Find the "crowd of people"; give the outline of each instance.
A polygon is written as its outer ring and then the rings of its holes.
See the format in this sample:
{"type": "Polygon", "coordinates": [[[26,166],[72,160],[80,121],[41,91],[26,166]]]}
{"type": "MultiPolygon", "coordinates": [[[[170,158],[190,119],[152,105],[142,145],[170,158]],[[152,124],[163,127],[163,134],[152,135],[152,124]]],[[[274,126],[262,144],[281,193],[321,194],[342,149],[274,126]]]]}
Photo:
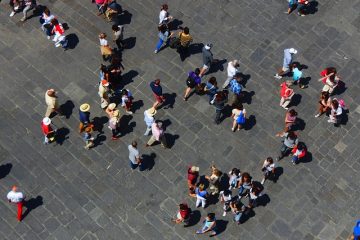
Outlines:
{"type": "MultiPolygon", "coordinates": [[[[277,162],[291,154],[291,162],[295,165],[307,156],[307,148],[304,142],[300,141],[298,135],[298,114],[295,108],[291,106],[293,98],[296,94],[293,86],[298,85],[301,90],[307,88],[307,84],[304,80],[302,65],[292,60],[299,51],[294,48],[286,48],[284,52],[283,64],[274,77],[280,81],[280,106],[285,109],[284,129],[275,135],[283,139],[279,153],[275,160],[269,156],[258,169],[264,174],[261,181],[255,181],[249,173],[234,167],[227,175],[214,165],[210,166],[210,173],[202,179],[199,178],[199,167],[191,166],[187,169],[189,196],[196,198],[195,207],[205,208],[215,198],[219,199],[222,205],[224,218],[230,211],[235,222],[241,224],[249,215],[254,208],[261,204],[265,195],[264,186],[266,180],[276,178],[277,162]],[[229,179],[226,183],[221,179],[229,179]]],[[[185,82],[186,86],[183,96],[183,101],[189,101],[191,94],[207,95],[209,104],[214,106],[215,111],[214,124],[220,124],[224,118],[224,110],[227,106],[231,108],[232,132],[239,131],[247,125],[247,111],[244,106],[244,76],[239,69],[241,61],[237,59],[228,62],[225,79],[219,88],[217,80],[214,76],[207,77],[209,71],[218,60],[214,59],[211,51],[214,46],[210,43],[205,43],[202,49],[202,62],[199,67],[188,72],[185,82]]],[[[122,74],[124,67],[119,53],[126,47],[123,40],[124,34],[124,25],[113,24],[111,28],[116,49],[108,42],[106,33],[98,34],[101,57],[103,61],[100,66],[98,86],[99,104],[108,118],[108,127],[111,131],[111,140],[119,140],[121,133],[120,120],[123,114],[133,114],[132,106],[134,97],[129,89],[122,85],[122,74]]],[[[172,22],[175,18],[168,13],[169,7],[166,3],[160,8],[158,28],[158,41],[154,51],[155,55],[168,46],[177,50],[183,62],[189,55],[189,48],[193,40],[188,27],[174,28],[172,22]]],[[[320,72],[320,80],[324,85],[320,93],[319,106],[315,118],[325,115],[329,117],[328,122],[339,126],[346,111],[344,100],[335,98],[336,90],[341,84],[341,79],[335,67],[329,67],[320,72]]],[[[160,120],[155,118],[158,111],[165,101],[160,79],[156,79],[148,84],[154,96],[154,104],[144,111],[144,121],[146,125],[145,136],[152,135],[144,147],[150,147],[156,142],[160,143],[162,147],[168,148],[165,131],[160,120]]],[[[41,123],[45,145],[57,140],[57,128],[52,122],[51,118],[56,115],[63,116],[59,103],[57,94],[54,89],[48,89],[45,94],[45,100],[47,108],[41,123]]],[[[48,39],[53,38],[56,47],[62,46],[67,49],[66,37],[64,28],[55,15],[51,14],[49,9],[45,7],[39,19],[41,27],[48,39]]],[[[96,146],[95,139],[92,135],[95,127],[90,117],[90,104],[82,103],[79,107],[79,133],[83,134],[84,148],[88,150],[96,146]]],[[[94,0],[98,10],[98,14],[111,21],[124,10],[115,0],[94,0]]],[[[143,160],[139,151],[137,141],[132,141],[128,147],[130,165],[131,169],[145,170],[143,160]]],[[[12,8],[11,17],[21,10],[24,15],[21,21],[26,21],[28,11],[37,5],[33,0],[11,0],[10,4],[12,8]]],[[[207,213],[202,226],[195,234],[203,234],[209,232],[211,237],[217,234],[217,221],[214,213],[207,213]]],[[[173,221],[187,225],[191,223],[192,210],[187,203],[181,203],[173,221]]],[[[16,193],[17,188],[15,186],[8,196],[9,201],[18,203],[19,214],[17,219],[21,220],[22,203],[25,198],[24,193],[16,193]]],[[[290,0],[288,14],[297,6],[299,15],[305,15],[304,10],[309,2],[290,0]]]]}

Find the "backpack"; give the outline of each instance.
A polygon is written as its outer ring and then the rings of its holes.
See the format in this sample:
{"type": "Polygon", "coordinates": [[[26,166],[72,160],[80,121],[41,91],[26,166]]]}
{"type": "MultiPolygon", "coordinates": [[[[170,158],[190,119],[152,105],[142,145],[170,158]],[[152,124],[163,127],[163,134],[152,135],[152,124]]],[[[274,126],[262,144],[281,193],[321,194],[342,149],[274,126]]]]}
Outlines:
{"type": "Polygon", "coordinates": [[[243,110],[241,110],[239,115],[236,120],[237,124],[244,124],[245,122],[245,118],[243,112],[243,110]]]}
{"type": "Polygon", "coordinates": [[[186,81],[187,86],[190,86],[188,87],[193,86],[195,85],[195,80],[190,76],[189,75],[186,81]]]}

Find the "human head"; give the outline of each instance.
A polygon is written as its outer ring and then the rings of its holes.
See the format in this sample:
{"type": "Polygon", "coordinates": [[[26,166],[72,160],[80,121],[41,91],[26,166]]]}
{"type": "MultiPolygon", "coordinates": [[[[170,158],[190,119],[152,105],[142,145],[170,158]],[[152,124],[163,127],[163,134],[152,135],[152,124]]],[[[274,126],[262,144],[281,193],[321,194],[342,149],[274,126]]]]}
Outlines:
{"type": "Polygon", "coordinates": [[[55,90],[54,89],[50,89],[47,91],[47,95],[50,96],[55,96],[55,90]]]}
{"type": "Polygon", "coordinates": [[[240,82],[242,80],[242,76],[241,73],[236,73],[234,76],[234,80],[235,78],[237,82],[240,82]]]}
{"type": "Polygon", "coordinates": [[[57,19],[55,18],[54,17],[51,21],[51,24],[54,25],[58,25],[59,23],[57,19]]]}
{"type": "Polygon", "coordinates": [[[87,103],[83,103],[85,104],[80,105],[80,111],[83,112],[88,112],[90,109],[90,105],[87,103]]]}
{"type": "Polygon", "coordinates": [[[236,109],[243,110],[243,107],[242,103],[237,103],[235,106],[236,109]]]}
{"type": "Polygon", "coordinates": [[[51,124],[51,119],[48,117],[43,118],[43,121],[42,121],[44,125],[48,126],[49,125],[51,124]]]}
{"type": "Polygon", "coordinates": [[[196,68],[194,72],[198,77],[200,73],[200,69],[198,68],[196,68]]]}
{"type": "Polygon", "coordinates": [[[157,79],[154,81],[155,85],[160,85],[160,79],[157,79]]]}
{"type": "Polygon", "coordinates": [[[328,100],[329,96],[329,93],[325,91],[324,90],[321,94],[321,98],[325,100],[328,100]]]}
{"type": "Polygon", "coordinates": [[[242,177],[243,181],[248,182],[250,182],[251,178],[250,174],[246,172],[245,171],[242,175],[242,177]]]}
{"type": "Polygon", "coordinates": [[[237,176],[241,175],[240,174],[240,170],[236,168],[233,169],[233,174],[235,174],[237,176]]]}
{"type": "Polygon", "coordinates": [[[91,133],[92,132],[92,128],[90,127],[86,127],[84,131],[87,133],[91,133]]]}
{"type": "Polygon", "coordinates": [[[128,93],[127,89],[123,89],[121,92],[122,95],[127,95],[128,93]]]}
{"type": "Polygon", "coordinates": [[[332,102],[332,107],[335,109],[337,109],[339,106],[338,100],[337,99],[333,99],[332,102]]]}
{"type": "Polygon", "coordinates": [[[109,110],[114,110],[116,107],[116,103],[110,103],[107,108],[109,110]]]}
{"type": "Polygon", "coordinates": [[[45,15],[49,16],[50,15],[50,11],[46,6],[43,12],[45,13],[45,15]]]}
{"type": "Polygon", "coordinates": [[[219,171],[219,170],[215,168],[214,170],[213,168],[213,173],[214,175],[219,177],[220,175],[221,177],[221,171],[219,171]]]}
{"type": "Polygon", "coordinates": [[[304,144],[300,143],[297,145],[297,149],[301,151],[305,148],[304,144]]]}
{"type": "Polygon", "coordinates": [[[200,191],[204,190],[204,186],[205,187],[203,183],[201,183],[201,185],[200,183],[198,187],[200,191]]]}
{"type": "Polygon", "coordinates": [[[112,30],[114,31],[118,31],[119,30],[119,26],[115,24],[113,25],[112,26],[112,30]]]}
{"type": "Polygon", "coordinates": [[[193,166],[189,169],[191,169],[191,172],[196,173],[194,172],[199,172],[199,167],[193,166]]]}
{"type": "Polygon", "coordinates": [[[186,203],[183,203],[179,204],[179,209],[182,210],[187,210],[188,209],[188,205],[186,203]]]}
{"type": "Polygon", "coordinates": [[[137,141],[134,140],[134,142],[133,140],[131,145],[135,148],[137,147],[137,141]]]}
{"type": "Polygon", "coordinates": [[[17,186],[15,184],[12,188],[12,191],[16,192],[17,190],[17,186]]]}
{"type": "Polygon", "coordinates": [[[226,189],[225,189],[223,193],[225,197],[226,196],[229,196],[230,195],[231,197],[232,193],[230,190],[226,189]]]}
{"type": "Polygon", "coordinates": [[[108,72],[108,70],[106,66],[102,64],[100,66],[100,70],[105,73],[106,72],[108,72]]]}
{"type": "Polygon", "coordinates": [[[296,139],[296,134],[292,131],[288,131],[288,136],[287,137],[293,140],[296,139]]]}
{"type": "Polygon", "coordinates": [[[328,74],[332,73],[336,74],[337,72],[335,67],[328,67],[327,69],[326,67],[327,73],[328,74]]]}
{"type": "Polygon", "coordinates": [[[289,53],[293,54],[297,54],[297,50],[293,48],[290,48],[289,51],[289,53]]]}
{"type": "Polygon", "coordinates": [[[297,116],[297,112],[293,109],[290,109],[289,112],[290,115],[293,116],[297,116]]]}
{"type": "Polygon", "coordinates": [[[209,213],[208,212],[207,217],[209,220],[214,220],[215,218],[215,213],[209,213]]]}
{"type": "Polygon", "coordinates": [[[109,82],[105,79],[104,78],[101,82],[102,86],[106,87],[109,86],[109,82]]]}
{"type": "Polygon", "coordinates": [[[240,61],[238,60],[233,60],[232,63],[233,66],[237,68],[238,66],[239,68],[240,61]]]}
{"type": "Polygon", "coordinates": [[[268,163],[272,164],[273,162],[273,158],[272,157],[268,157],[267,160],[268,163]]]}
{"type": "Polygon", "coordinates": [[[168,5],[167,4],[163,4],[161,7],[161,10],[163,10],[167,11],[168,9],[168,5]]]}
{"type": "Polygon", "coordinates": [[[184,27],[183,32],[185,34],[189,34],[189,28],[188,27],[184,27]]]}
{"type": "Polygon", "coordinates": [[[209,77],[211,78],[207,81],[213,85],[216,85],[217,83],[216,78],[214,77],[209,77]]]}
{"type": "Polygon", "coordinates": [[[100,33],[99,36],[100,39],[102,39],[106,38],[107,34],[106,36],[106,33],[100,33]]]}

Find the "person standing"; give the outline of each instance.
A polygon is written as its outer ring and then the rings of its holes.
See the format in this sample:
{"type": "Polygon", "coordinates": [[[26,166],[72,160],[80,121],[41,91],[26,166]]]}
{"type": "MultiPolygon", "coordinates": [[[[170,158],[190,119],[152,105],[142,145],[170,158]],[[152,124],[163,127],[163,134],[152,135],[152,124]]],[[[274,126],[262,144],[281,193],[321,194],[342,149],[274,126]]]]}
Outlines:
{"type": "Polygon", "coordinates": [[[227,70],[227,78],[224,83],[222,87],[223,88],[227,88],[231,80],[234,78],[235,74],[239,73],[239,60],[233,60],[228,63],[227,70]]]}
{"type": "Polygon", "coordinates": [[[220,202],[223,203],[223,207],[224,213],[223,211],[223,216],[226,216],[227,212],[230,208],[230,204],[233,198],[232,196],[232,192],[230,190],[226,189],[224,190],[219,193],[220,197],[220,202]]]}
{"type": "Polygon", "coordinates": [[[277,71],[279,72],[275,74],[274,77],[278,79],[281,79],[283,76],[284,75],[290,71],[291,65],[293,60],[293,56],[295,53],[296,55],[298,51],[297,50],[293,48],[289,48],[284,50],[284,55],[283,64],[282,68],[277,71]]]}
{"type": "Polygon", "coordinates": [[[190,94],[191,90],[195,88],[195,91],[199,91],[201,88],[201,77],[199,76],[200,72],[200,69],[198,68],[196,68],[195,71],[192,71],[188,73],[188,77],[186,81],[187,89],[186,87],[185,93],[183,98],[185,102],[186,101],[187,101],[190,94]]]}
{"type": "Polygon", "coordinates": [[[237,128],[237,131],[239,131],[244,127],[246,120],[246,110],[240,102],[238,105],[237,103],[232,111],[233,124],[231,130],[234,132],[237,128]]]}
{"type": "Polygon", "coordinates": [[[120,112],[119,110],[115,110],[113,113],[112,117],[109,120],[109,128],[111,129],[112,133],[112,140],[117,140],[121,137],[119,137],[120,132],[119,130],[120,116],[120,112]]]}
{"type": "Polygon", "coordinates": [[[264,162],[262,166],[262,171],[264,176],[261,182],[261,184],[264,184],[265,180],[269,178],[273,174],[275,174],[275,164],[272,158],[270,157],[268,157],[268,158],[264,160],[264,162]]]}
{"type": "Polygon", "coordinates": [[[223,111],[225,107],[225,103],[227,102],[227,91],[224,90],[219,92],[215,95],[214,102],[215,110],[215,114],[216,112],[214,122],[217,124],[219,124],[223,115],[223,111]]]}
{"type": "Polygon", "coordinates": [[[276,135],[279,136],[289,131],[292,131],[296,125],[297,121],[297,117],[298,113],[293,109],[291,109],[287,111],[285,115],[285,124],[284,131],[281,132],[276,135]]]}
{"type": "Polygon", "coordinates": [[[25,196],[22,192],[18,191],[17,190],[19,189],[15,186],[13,186],[11,191],[7,194],[7,198],[9,203],[13,203],[17,205],[17,218],[19,222],[22,220],[22,210],[25,198],[25,196]]]}
{"type": "Polygon", "coordinates": [[[301,16],[305,16],[305,12],[306,6],[307,6],[309,2],[306,0],[299,0],[297,1],[297,5],[298,15],[301,16]]]}
{"type": "Polygon", "coordinates": [[[211,175],[209,176],[205,176],[205,178],[209,181],[210,185],[211,195],[215,195],[219,193],[220,182],[220,178],[222,174],[222,172],[213,165],[211,167],[211,175]]]}
{"type": "Polygon", "coordinates": [[[160,79],[156,79],[156,80],[150,83],[150,87],[154,95],[155,99],[155,103],[153,104],[153,108],[156,110],[164,101],[165,99],[163,95],[162,88],[162,86],[160,84],[160,79]]]}
{"type": "Polygon", "coordinates": [[[112,55],[112,50],[109,45],[107,40],[106,39],[107,35],[104,33],[100,33],[98,37],[99,37],[100,46],[101,54],[104,62],[105,61],[110,60],[112,55]]]}
{"type": "Polygon", "coordinates": [[[182,223],[184,223],[184,226],[188,225],[190,220],[191,212],[191,210],[186,203],[183,203],[179,204],[179,210],[177,211],[176,218],[171,220],[177,224],[182,223]]]}
{"type": "Polygon", "coordinates": [[[330,97],[328,92],[321,92],[321,94],[319,102],[319,108],[318,112],[315,116],[315,118],[321,117],[320,116],[324,113],[328,113],[331,108],[331,103],[332,101],[330,97]]]}
{"type": "Polygon", "coordinates": [[[55,47],[57,47],[61,46],[61,44],[60,42],[64,39],[63,35],[65,31],[61,23],[55,18],[54,17],[51,21],[52,28],[52,32],[50,33],[54,34],[54,37],[52,41],[56,42],[55,43],[55,47]]]}
{"type": "Polygon", "coordinates": [[[211,49],[213,45],[211,44],[207,44],[202,48],[203,66],[201,69],[199,76],[202,77],[210,69],[211,65],[214,60],[213,59],[213,55],[211,51],[211,49]]]}
{"type": "Polygon", "coordinates": [[[46,35],[47,35],[47,39],[50,39],[52,34],[51,31],[52,31],[51,24],[51,20],[56,17],[55,16],[51,14],[49,9],[46,6],[39,20],[41,25],[42,30],[45,31],[46,35]]]}
{"type": "Polygon", "coordinates": [[[122,89],[121,94],[122,95],[121,100],[122,101],[121,105],[125,110],[126,113],[130,115],[134,113],[131,111],[133,101],[132,103],[132,101],[133,97],[131,91],[127,89],[122,89]]]}
{"type": "Polygon", "coordinates": [[[137,141],[132,141],[132,144],[128,146],[129,154],[130,165],[131,169],[136,169],[139,165],[139,169],[140,171],[144,170],[143,168],[141,159],[138,148],[137,147],[137,141]]]}
{"type": "Polygon", "coordinates": [[[330,123],[334,123],[335,126],[337,126],[341,123],[342,119],[343,111],[342,107],[339,103],[339,101],[335,98],[334,98],[331,103],[331,109],[328,122],[330,123]]]}
{"type": "Polygon", "coordinates": [[[124,26],[122,25],[116,25],[116,24],[112,26],[113,36],[113,41],[116,43],[118,50],[123,50],[124,46],[123,40],[123,36],[124,26]]]}
{"type": "Polygon", "coordinates": [[[50,115],[54,112],[58,113],[61,117],[62,115],[62,114],[58,104],[58,98],[54,89],[48,89],[45,94],[45,100],[47,107],[46,114],[45,112],[45,117],[50,117],[50,115]]]}
{"type": "Polygon", "coordinates": [[[281,147],[279,156],[278,156],[276,160],[278,161],[280,160],[291,152],[296,146],[299,142],[299,141],[295,132],[291,131],[290,131],[278,136],[281,137],[285,137],[283,141],[282,147],[281,147]]]}
{"type": "Polygon", "coordinates": [[[229,87],[229,91],[231,95],[230,99],[231,99],[230,105],[233,106],[239,103],[240,103],[240,99],[241,95],[240,96],[243,87],[242,86],[241,84],[242,78],[240,73],[236,73],[234,77],[230,82],[229,87]]]}
{"type": "Polygon", "coordinates": [[[212,233],[208,236],[211,237],[212,237],[216,235],[217,234],[216,225],[216,221],[215,214],[213,213],[209,213],[203,222],[203,225],[201,229],[196,231],[196,234],[203,234],[209,232],[211,232],[212,233]]]}
{"type": "Polygon", "coordinates": [[[79,121],[80,119],[79,128],[79,133],[82,133],[85,127],[87,127],[90,123],[90,114],[89,109],[90,111],[90,105],[87,103],[83,103],[85,104],[80,105],[79,112],[79,121]]]}
{"type": "Polygon", "coordinates": [[[177,52],[179,53],[181,61],[184,61],[189,54],[189,47],[193,39],[189,32],[189,28],[185,26],[182,32],[179,32],[178,36],[180,44],[177,47],[177,52]]]}
{"type": "Polygon", "coordinates": [[[168,6],[167,4],[163,4],[161,7],[161,10],[159,14],[159,25],[164,25],[168,26],[169,22],[173,19],[173,17],[169,15],[168,10],[168,6]]]}
{"type": "Polygon", "coordinates": [[[280,102],[280,106],[287,110],[288,110],[288,106],[290,103],[292,98],[295,94],[293,89],[288,86],[288,83],[284,82],[279,86],[281,87],[280,94],[281,97],[280,102]]]}
{"type": "Polygon", "coordinates": [[[196,203],[196,207],[200,207],[205,208],[206,204],[206,198],[208,195],[207,191],[203,188],[205,188],[204,184],[201,183],[195,190],[196,198],[197,198],[196,203]]]}
{"type": "Polygon", "coordinates": [[[91,136],[92,128],[93,127],[90,126],[86,127],[84,131],[84,135],[83,140],[85,141],[85,145],[84,148],[88,150],[94,146],[94,137],[91,136]]]}
{"type": "Polygon", "coordinates": [[[152,107],[153,108],[147,109],[149,110],[144,111],[144,120],[146,124],[147,127],[145,132],[144,134],[145,136],[149,135],[149,132],[150,134],[152,128],[152,124],[155,123],[154,115],[157,113],[156,109],[152,107]]]}
{"type": "Polygon", "coordinates": [[[99,85],[98,94],[100,97],[101,103],[101,107],[102,109],[106,109],[110,102],[109,94],[109,82],[105,79],[103,79],[99,85]]]}
{"type": "Polygon", "coordinates": [[[189,191],[189,196],[194,197],[196,197],[195,191],[196,187],[196,183],[199,176],[199,167],[194,166],[190,166],[192,167],[189,167],[187,173],[188,173],[187,178],[188,187],[189,191]]]}
{"type": "Polygon", "coordinates": [[[167,148],[166,138],[160,122],[154,122],[152,125],[152,130],[151,128],[152,134],[152,135],[148,142],[147,141],[146,147],[148,147],[152,145],[153,143],[157,141],[160,142],[162,147],[167,148]]]}
{"type": "Polygon", "coordinates": [[[43,142],[45,145],[51,143],[49,142],[53,142],[55,139],[56,129],[51,126],[51,119],[48,117],[44,117],[41,124],[43,135],[44,133],[44,142],[43,142]]]}

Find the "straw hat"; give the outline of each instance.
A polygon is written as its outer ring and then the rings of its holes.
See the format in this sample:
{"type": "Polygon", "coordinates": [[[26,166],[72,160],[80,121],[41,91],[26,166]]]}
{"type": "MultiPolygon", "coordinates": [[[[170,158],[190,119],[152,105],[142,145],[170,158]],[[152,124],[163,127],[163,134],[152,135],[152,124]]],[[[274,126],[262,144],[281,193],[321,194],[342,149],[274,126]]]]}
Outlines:
{"type": "Polygon", "coordinates": [[[193,166],[191,168],[192,173],[193,172],[199,172],[199,167],[193,166]]]}
{"type": "Polygon", "coordinates": [[[44,117],[42,121],[44,125],[50,125],[51,123],[51,119],[49,117],[45,117],[45,119],[44,117]]]}
{"type": "Polygon", "coordinates": [[[80,106],[80,111],[84,112],[88,112],[90,109],[90,105],[87,103],[85,103],[80,106]]]}
{"type": "Polygon", "coordinates": [[[150,116],[153,116],[157,113],[156,109],[152,107],[153,108],[148,109],[147,112],[150,116]]]}
{"type": "Polygon", "coordinates": [[[114,110],[116,108],[116,104],[114,103],[112,103],[108,105],[108,109],[110,110],[114,110]]]}
{"type": "Polygon", "coordinates": [[[120,116],[120,111],[119,110],[115,110],[113,113],[113,117],[117,117],[120,116]]]}

